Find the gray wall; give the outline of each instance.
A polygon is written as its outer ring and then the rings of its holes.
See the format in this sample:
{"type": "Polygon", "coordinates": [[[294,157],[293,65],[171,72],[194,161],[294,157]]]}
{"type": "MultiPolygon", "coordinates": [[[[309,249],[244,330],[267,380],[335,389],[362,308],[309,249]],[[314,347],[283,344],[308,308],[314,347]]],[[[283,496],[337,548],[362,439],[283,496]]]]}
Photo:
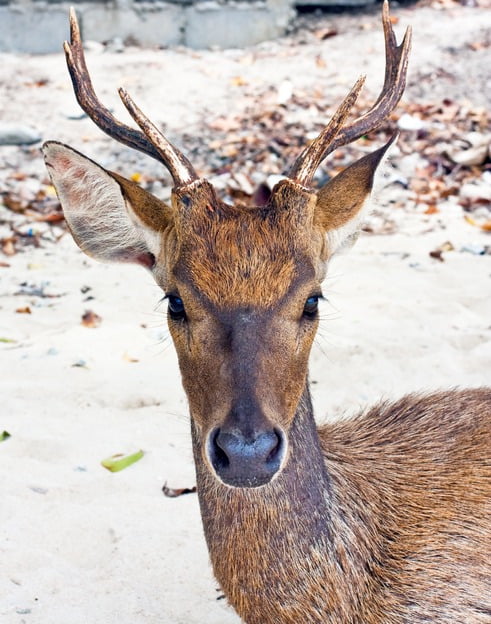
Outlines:
{"type": "Polygon", "coordinates": [[[180,44],[195,48],[215,46],[227,48],[251,45],[283,34],[294,13],[292,0],[155,0],[88,0],[68,3],[57,0],[0,0],[0,51],[9,52],[47,53],[60,51],[61,42],[68,38],[68,9],[71,3],[76,7],[84,39],[104,42],[118,37],[125,42],[147,46],[171,46],[180,44]]]}

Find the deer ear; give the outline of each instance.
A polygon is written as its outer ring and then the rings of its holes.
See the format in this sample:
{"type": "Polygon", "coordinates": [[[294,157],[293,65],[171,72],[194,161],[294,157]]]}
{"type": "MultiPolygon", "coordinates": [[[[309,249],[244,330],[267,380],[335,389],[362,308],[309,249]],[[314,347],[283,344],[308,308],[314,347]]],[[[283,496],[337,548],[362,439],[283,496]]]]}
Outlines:
{"type": "Polygon", "coordinates": [[[46,165],[62,206],[67,224],[78,246],[87,254],[102,261],[131,262],[139,264],[147,268],[152,268],[159,251],[160,245],[158,233],[167,227],[171,218],[171,209],[134,183],[116,174],[107,171],[75,150],[57,142],[51,141],[42,145],[46,165]]]}
{"type": "Polygon", "coordinates": [[[372,190],[375,173],[388,149],[397,137],[396,133],[385,146],[361,158],[331,180],[317,192],[317,201],[315,211],[315,223],[327,232],[329,251],[331,255],[343,247],[352,245],[358,236],[364,214],[364,209],[368,203],[369,197],[372,190]]]}

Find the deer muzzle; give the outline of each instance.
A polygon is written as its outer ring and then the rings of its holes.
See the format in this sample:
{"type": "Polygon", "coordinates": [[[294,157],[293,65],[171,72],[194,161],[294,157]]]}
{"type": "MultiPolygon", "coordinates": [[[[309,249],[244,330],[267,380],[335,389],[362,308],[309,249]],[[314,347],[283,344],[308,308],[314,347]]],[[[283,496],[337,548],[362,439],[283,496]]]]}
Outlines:
{"type": "Polygon", "coordinates": [[[215,428],[209,433],[206,450],[209,461],[219,480],[232,487],[241,488],[253,488],[268,484],[281,469],[286,453],[287,444],[285,436],[281,429],[277,428],[262,430],[257,430],[247,433],[236,428],[224,426],[215,428]]]}

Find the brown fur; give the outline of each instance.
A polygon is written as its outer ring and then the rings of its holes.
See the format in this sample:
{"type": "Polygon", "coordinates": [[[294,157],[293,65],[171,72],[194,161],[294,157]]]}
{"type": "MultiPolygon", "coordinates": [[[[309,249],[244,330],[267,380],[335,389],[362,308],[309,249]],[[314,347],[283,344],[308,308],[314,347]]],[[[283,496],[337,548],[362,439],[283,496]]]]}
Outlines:
{"type": "MultiPolygon", "coordinates": [[[[275,187],[269,206],[257,209],[221,203],[210,184],[201,179],[174,191],[172,207],[165,207],[160,218],[154,202],[118,175],[101,172],[97,194],[110,190],[114,224],[119,224],[127,237],[120,242],[114,234],[107,258],[129,257],[138,262],[142,253],[154,254],[153,276],[166,292],[183,298],[187,319],[169,322],[191,411],[193,443],[203,524],[214,571],[230,603],[247,624],[419,624],[424,622],[482,624],[491,622],[491,390],[472,390],[406,397],[397,403],[381,405],[352,420],[315,428],[307,381],[308,359],[318,320],[303,318],[304,301],[319,292],[329,255],[357,230],[353,226],[372,184],[373,175],[384,149],[372,156],[363,158],[317,194],[287,180],[275,187]],[[282,429],[289,443],[281,468],[269,483],[258,488],[229,487],[220,482],[209,460],[205,442],[211,429],[225,425],[248,433],[273,427],[282,429]],[[234,421],[236,405],[244,407],[248,420],[234,421]],[[117,180],[121,190],[119,199],[111,178],[117,180]],[[139,255],[131,255],[137,240],[139,255]]],[[[48,166],[79,244],[90,253],[102,258],[107,227],[97,201],[75,181],[76,192],[70,192],[74,172],[84,168],[82,155],[58,144],[46,147],[48,166]]],[[[91,180],[97,179],[99,168],[87,160],[91,180]]]]}
{"type": "Polygon", "coordinates": [[[307,389],[302,399],[291,432],[292,449],[290,461],[275,481],[258,490],[239,490],[219,485],[199,461],[199,439],[194,435],[200,499],[204,526],[215,573],[230,601],[247,624],[315,624],[418,624],[424,622],[482,624],[491,622],[491,497],[491,389],[435,393],[427,396],[409,396],[394,404],[383,404],[354,419],[323,426],[316,433],[307,389]]]}

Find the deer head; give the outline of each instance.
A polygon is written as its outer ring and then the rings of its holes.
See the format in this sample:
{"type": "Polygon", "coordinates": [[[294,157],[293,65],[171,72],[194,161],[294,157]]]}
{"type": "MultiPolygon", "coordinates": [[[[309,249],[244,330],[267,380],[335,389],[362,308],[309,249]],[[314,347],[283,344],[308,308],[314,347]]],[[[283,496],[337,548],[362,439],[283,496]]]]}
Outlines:
{"type": "Polygon", "coordinates": [[[318,303],[329,257],[356,237],[377,167],[392,142],[357,161],[317,191],[311,188],[312,178],[321,161],[332,151],[374,129],[393,110],[404,91],[410,34],[397,46],[385,2],[383,16],[386,47],[385,83],[375,105],[365,114],[349,124],[345,123],[365,80],[360,78],[320,135],[300,154],[287,175],[273,190],[268,205],[254,208],[223,203],[208,180],[199,177],[189,162],[141,112],[122,88],[119,96],[141,130],[119,123],[96,97],[87,71],[75,13],[71,13],[71,44],[65,43],[67,61],[78,102],[98,126],[112,137],[161,161],[169,169],[174,181],[171,205],[167,205],[130,181],[104,169],[71,148],[52,141],[44,145],[45,160],[74,239],[83,251],[99,260],[136,262],[150,271],[168,299],[168,325],[177,350],[184,387],[188,397],[194,430],[199,440],[203,462],[217,479],[231,487],[255,487],[267,484],[281,471],[289,456],[289,432],[307,382],[308,357],[318,324],[318,303]]]}

